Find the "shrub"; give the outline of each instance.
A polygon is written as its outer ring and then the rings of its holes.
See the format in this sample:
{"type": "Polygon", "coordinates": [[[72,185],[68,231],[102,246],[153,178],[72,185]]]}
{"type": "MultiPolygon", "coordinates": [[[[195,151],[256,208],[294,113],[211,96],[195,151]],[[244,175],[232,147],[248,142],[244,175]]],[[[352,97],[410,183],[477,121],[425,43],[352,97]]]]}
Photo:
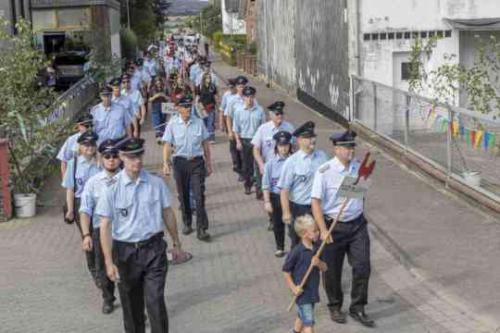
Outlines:
{"type": "Polygon", "coordinates": [[[135,59],[136,57],[138,42],[136,34],[132,30],[124,28],[120,32],[122,51],[122,56],[126,58],[127,59],[135,59]]]}

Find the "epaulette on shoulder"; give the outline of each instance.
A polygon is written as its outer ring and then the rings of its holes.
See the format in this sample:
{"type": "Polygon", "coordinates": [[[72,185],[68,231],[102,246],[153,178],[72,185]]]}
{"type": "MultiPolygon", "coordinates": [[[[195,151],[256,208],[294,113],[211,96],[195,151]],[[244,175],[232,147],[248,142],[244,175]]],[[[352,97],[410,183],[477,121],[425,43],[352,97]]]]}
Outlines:
{"type": "Polygon", "coordinates": [[[330,166],[327,162],[327,164],[325,164],[318,169],[318,170],[320,173],[324,173],[326,171],[330,168],[330,166]]]}

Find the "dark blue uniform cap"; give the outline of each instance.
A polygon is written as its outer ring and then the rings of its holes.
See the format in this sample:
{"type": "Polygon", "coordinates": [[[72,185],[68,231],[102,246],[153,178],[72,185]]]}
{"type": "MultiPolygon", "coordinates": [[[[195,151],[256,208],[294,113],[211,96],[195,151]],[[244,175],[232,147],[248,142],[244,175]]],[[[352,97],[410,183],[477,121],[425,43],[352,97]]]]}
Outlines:
{"type": "Polygon", "coordinates": [[[98,148],[98,152],[102,154],[109,153],[118,153],[118,149],[116,147],[116,142],[115,140],[107,139],[100,144],[98,148]]]}
{"type": "Polygon", "coordinates": [[[357,135],[355,131],[350,130],[346,130],[348,131],[344,131],[334,132],[330,137],[330,139],[335,146],[355,147],[356,145],[355,139],[357,135]]]}
{"type": "Polygon", "coordinates": [[[193,101],[192,97],[188,96],[184,96],[179,100],[178,105],[182,107],[189,108],[192,106],[193,102],[193,101]]]}
{"type": "Polygon", "coordinates": [[[127,154],[133,154],[138,155],[143,153],[144,151],[144,139],[136,138],[126,138],[116,143],[115,147],[121,152],[127,154]]]}
{"type": "Polygon", "coordinates": [[[309,122],[304,123],[293,132],[293,136],[298,137],[310,138],[316,136],[315,132],[314,134],[315,123],[311,121],[307,121],[309,122]]]}
{"type": "Polygon", "coordinates": [[[291,143],[292,136],[289,132],[285,131],[280,131],[273,135],[273,139],[275,140],[277,145],[286,145],[291,143]]]}
{"type": "Polygon", "coordinates": [[[256,89],[254,87],[248,86],[244,88],[243,92],[243,96],[247,97],[254,96],[256,93],[256,89]]]}
{"type": "Polygon", "coordinates": [[[118,86],[118,88],[121,84],[121,80],[122,82],[121,78],[117,77],[115,78],[113,78],[109,83],[110,86],[114,87],[118,86]]]}
{"type": "Polygon", "coordinates": [[[94,132],[90,130],[81,134],[77,141],[78,144],[91,143],[91,144],[94,143],[95,144],[98,138],[98,135],[94,132]]]}
{"type": "Polygon", "coordinates": [[[89,113],[83,113],[85,114],[82,114],[76,119],[76,123],[82,125],[92,123],[93,119],[93,116],[89,113]]]}
{"type": "Polygon", "coordinates": [[[100,95],[105,95],[103,96],[111,95],[112,93],[112,89],[110,87],[106,86],[105,86],[103,87],[102,87],[100,91],[100,95]]]}
{"type": "Polygon", "coordinates": [[[235,84],[238,85],[244,85],[248,84],[248,79],[244,76],[239,76],[235,78],[235,84]]]}
{"type": "Polygon", "coordinates": [[[286,104],[282,101],[277,101],[267,107],[268,110],[275,113],[279,113],[283,114],[285,105],[286,104]]]}

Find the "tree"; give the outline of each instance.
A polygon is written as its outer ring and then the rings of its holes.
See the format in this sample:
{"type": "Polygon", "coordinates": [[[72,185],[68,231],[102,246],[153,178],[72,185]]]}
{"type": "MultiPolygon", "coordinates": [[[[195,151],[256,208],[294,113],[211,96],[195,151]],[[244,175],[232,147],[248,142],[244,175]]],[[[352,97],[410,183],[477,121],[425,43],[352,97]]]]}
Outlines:
{"type": "Polygon", "coordinates": [[[500,115],[500,42],[492,34],[489,40],[481,40],[478,36],[478,46],[474,63],[470,68],[457,63],[457,54],[448,54],[444,56],[445,63],[434,70],[426,71],[423,63],[431,57],[439,37],[430,38],[426,43],[417,38],[413,43],[410,56],[410,90],[417,93],[421,91],[431,92],[438,101],[443,103],[452,104],[459,92],[465,92],[468,107],[483,114],[496,113],[500,115]]]}
{"type": "Polygon", "coordinates": [[[46,156],[53,156],[58,142],[67,132],[69,120],[62,117],[56,120],[50,120],[50,116],[58,106],[55,92],[51,89],[37,84],[37,76],[40,70],[46,67],[48,63],[42,51],[36,48],[34,44],[34,37],[28,22],[20,19],[16,25],[17,34],[12,36],[7,31],[8,21],[0,19],[0,40],[5,46],[0,57],[0,133],[9,140],[11,173],[13,182],[14,191],[18,193],[27,193],[36,192],[40,187],[42,182],[51,170],[36,164],[39,158],[46,156]]]}

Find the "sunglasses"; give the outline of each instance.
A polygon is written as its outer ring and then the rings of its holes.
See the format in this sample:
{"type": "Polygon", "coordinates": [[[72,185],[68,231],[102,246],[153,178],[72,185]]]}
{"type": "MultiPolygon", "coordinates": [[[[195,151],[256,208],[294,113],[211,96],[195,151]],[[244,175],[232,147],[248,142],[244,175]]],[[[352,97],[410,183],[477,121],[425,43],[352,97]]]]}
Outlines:
{"type": "Polygon", "coordinates": [[[116,159],[118,158],[118,154],[114,153],[105,153],[107,154],[103,154],[103,158],[107,160],[112,159],[116,159]]]}

